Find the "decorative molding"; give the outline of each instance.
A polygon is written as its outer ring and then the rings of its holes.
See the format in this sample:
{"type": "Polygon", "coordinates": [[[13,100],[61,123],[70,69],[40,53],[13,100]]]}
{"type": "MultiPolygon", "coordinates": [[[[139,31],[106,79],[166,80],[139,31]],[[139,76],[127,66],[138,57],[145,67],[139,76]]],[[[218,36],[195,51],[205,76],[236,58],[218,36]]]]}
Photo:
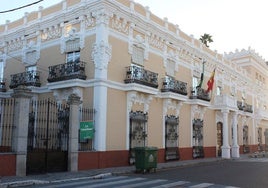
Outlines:
{"type": "Polygon", "coordinates": [[[93,45],[92,54],[92,58],[94,62],[95,66],[95,68],[101,70],[105,69],[106,70],[108,66],[108,64],[111,59],[112,53],[112,49],[111,45],[110,45],[102,40],[100,43],[96,43],[93,45]]]}
{"type": "Polygon", "coordinates": [[[40,58],[40,41],[38,41],[38,39],[36,44],[33,40],[30,40],[24,47],[22,51],[22,63],[25,65],[35,65],[40,58]]]}
{"type": "Polygon", "coordinates": [[[66,36],[62,36],[61,39],[61,53],[63,53],[67,51],[76,51],[84,48],[84,35],[83,37],[80,31],[80,33],[76,31],[76,28],[72,27],[69,32],[68,32],[66,36]],[[67,46],[68,42],[72,42],[74,43],[72,47],[70,47],[74,49],[72,50],[67,48],[70,48],[67,46]],[[76,40],[77,41],[78,39],[79,43],[77,44],[76,40]]]}
{"type": "Polygon", "coordinates": [[[100,25],[103,24],[107,26],[109,25],[110,18],[113,16],[112,12],[109,11],[109,10],[102,8],[101,9],[93,11],[92,13],[92,17],[96,19],[96,25],[100,25]]]}
{"type": "Polygon", "coordinates": [[[42,30],[41,33],[41,41],[43,42],[59,38],[61,38],[62,34],[62,28],[59,24],[57,25],[51,26],[48,28],[42,30]]]}
{"type": "Polygon", "coordinates": [[[170,110],[175,110],[175,114],[176,112],[175,116],[178,117],[179,115],[180,110],[183,104],[183,103],[179,101],[175,101],[170,99],[163,99],[163,112],[164,116],[167,115],[167,111],[170,110]]]}
{"type": "Polygon", "coordinates": [[[130,24],[123,18],[121,18],[115,15],[112,20],[112,22],[111,27],[115,30],[121,33],[123,33],[127,35],[129,34],[129,26],[130,24]]]}
{"type": "Polygon", "coordinates": [[[133,32],[134,24],[131,24],[129,34],[129,46],[128,44],[129,49],[128,50],[131,55],[133,54],[133,47],[134,45],[138,47],[143,49],[144,51],[144,59],[147,60],[148,60],[149,54],[149,50],[148,37],[143,37],[140,35],[139,34],[134,37],[136,38],[133,38],[133,32]]]}
{"type": "Polygon", "coordinates": [[[147,95],[147,96],[134,91],[132,91],[127,93],[128,103],[128,112],[130,112],[132,108],[133,104],[139,104],[139,105],[143,104],[144,106],[144,111],[142,112],[147,113],[148,113],[149,109],[149,105],[153,99],[154,98],[150,95],[147,95]]]}
{"type": "Polygon", "coordinates": [[[83,99],[83,89],[78,87],[73,87],[75,88],[71,88],[57,89],[53,90],[53,95],[58,103],[62,103],[64,101],[68,101],[68,97],[73,94],[74,94],[79,97],[80,97],[82,101],[83,99]]]}
{"type": "Polygon", "coordinates": [[[220,111],[216,111],[216,123],[221,122],[223,123],[223,116],[221,112],[220,111]]]}
{"type": "Polygon", "coordinates": [[[207,108],[203,106],[197,105],[191,105],[191,115],[193,119],[199,119],[203,120],[204,114],[207,108]]]}

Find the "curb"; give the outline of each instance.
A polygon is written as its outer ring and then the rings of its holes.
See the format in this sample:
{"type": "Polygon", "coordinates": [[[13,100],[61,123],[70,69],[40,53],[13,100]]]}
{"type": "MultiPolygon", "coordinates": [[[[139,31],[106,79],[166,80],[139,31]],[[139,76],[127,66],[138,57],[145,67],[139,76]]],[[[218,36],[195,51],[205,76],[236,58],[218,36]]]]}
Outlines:
{"type": "Polygon", "coordinates": [[[4,183],[0,184],[0,188],[7,188],[16,187],[27,186],[36,185],[52,183],[58,183],[72,181],[78,180],[91,179],[101,179],[105,177],[110,176],[113,174],[111,173],[102,173],[104,174],[100,174],[93,176],[82,177],[74,178],[65,179],[49,181],[41,180],[27,180],[12,182],[4,183]]]}

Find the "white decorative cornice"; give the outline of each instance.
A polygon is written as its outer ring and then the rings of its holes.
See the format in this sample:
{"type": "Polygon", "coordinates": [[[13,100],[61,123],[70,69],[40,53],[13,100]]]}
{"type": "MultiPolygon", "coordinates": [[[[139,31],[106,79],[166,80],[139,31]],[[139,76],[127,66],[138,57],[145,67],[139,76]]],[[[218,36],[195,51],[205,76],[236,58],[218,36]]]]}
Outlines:
{"type": "Polygon", "coordinates": [[[99,42],[101,43],[95,43],[93,46],[92,54],[92,58],[94,62],[95,66],[95,68],[100,70],[105,69],[107,69],[108,64],[111,58],[112,53],[112,49],[111,45],[108,44],[103,41],[99,42]]]}

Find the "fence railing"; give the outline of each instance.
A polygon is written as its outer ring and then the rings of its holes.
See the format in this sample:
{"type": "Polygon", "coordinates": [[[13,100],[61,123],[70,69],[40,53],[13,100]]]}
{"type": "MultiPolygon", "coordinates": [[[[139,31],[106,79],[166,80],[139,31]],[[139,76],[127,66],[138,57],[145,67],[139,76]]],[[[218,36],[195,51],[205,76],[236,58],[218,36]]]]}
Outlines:
{"type": "Polygon", "coordinates": [[[15,101],[13,98],[10,98],[6,99],[0,99],[0,153],[3,152],[12,152],[12,139],[13,131],[15,127],[13,122],[14,116],[13,118],[14,114],[15,101]]]}
{"type": "MultiPolygon", "coordinates": [[[[80,121],[92,121],[94,126],[94,119],[95,113],[96,113],[94,109],[90,107],[81,107],[80,110],[80,121]]],[[[83,140],[79,139],[79,151],[93,151],[94,149],[94,139],[87,139],[83,140]]]]}

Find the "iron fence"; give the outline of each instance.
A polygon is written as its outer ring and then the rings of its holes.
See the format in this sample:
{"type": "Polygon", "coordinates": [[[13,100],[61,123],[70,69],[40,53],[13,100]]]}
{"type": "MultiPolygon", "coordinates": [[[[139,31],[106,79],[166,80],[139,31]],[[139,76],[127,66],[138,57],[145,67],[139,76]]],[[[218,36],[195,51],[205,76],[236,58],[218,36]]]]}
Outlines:
{"type": "MultiPolygon", "coordinates": [[[[80,122],[88,121],[92,121],[94,126],[94,117],[96,112],[93,108],[89,107],[86,107],[84,106],[79,108],[81,109],[79,110],[80,114],[80,122]]],[[[94,149],[94,138],[90,139],[82,139],[84,140],[79,139],[79,151],[93,151],[94,149]]]]}
{"type": "Polygon", "coordinates": [[[13,120],[14,118],[15,99],[13,98],[3,98],[1,99],[0,100],[0,152],[12,152],[12,137],[14,128],[15,128],[13,120]]]}

